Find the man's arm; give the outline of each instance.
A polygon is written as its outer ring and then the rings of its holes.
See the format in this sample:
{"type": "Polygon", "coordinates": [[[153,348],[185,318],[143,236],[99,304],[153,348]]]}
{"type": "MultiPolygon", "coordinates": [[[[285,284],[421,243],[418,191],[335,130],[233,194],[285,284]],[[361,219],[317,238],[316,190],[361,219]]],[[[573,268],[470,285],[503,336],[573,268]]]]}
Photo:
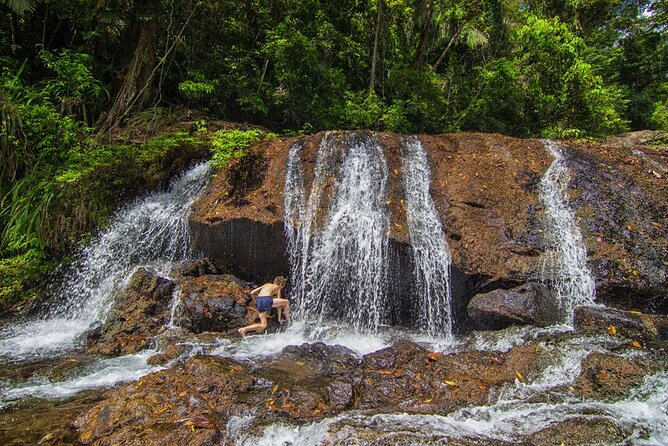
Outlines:
{"type": "Polygon", "coordinates": [[[251,293],[248,294],[254,295],[258,293],[259,293],[259,292],[262,288],[262,286],[259,287],[249,292],[251,293]]]}

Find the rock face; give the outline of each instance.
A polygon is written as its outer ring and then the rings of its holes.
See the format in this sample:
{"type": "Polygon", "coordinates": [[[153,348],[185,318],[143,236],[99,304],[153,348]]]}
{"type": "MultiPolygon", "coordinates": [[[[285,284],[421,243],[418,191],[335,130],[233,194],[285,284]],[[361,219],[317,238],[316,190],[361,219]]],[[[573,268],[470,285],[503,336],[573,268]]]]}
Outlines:
{"type": "MultiPolygon", "coordinates": [[[[466,305],[475,294],[540,281],[543,262],[545,210],[540,202],[538,185],[553,160],[541,141],[517,139],[498,135],[462,133],[419,137],[426,150],[432,172],[431,195],[452,255],[452,291],[456,329],[469,326],[466,305]]],[[[668,165],[668,151],[577,143],[569,144],[563,151],[571,176],[569,199],[587,248],[589,264],[595,277],[597,301],[628,309],[635,308],[647,312],[668,312],[668,224],[664,218],[668,213],[668,175],[656,170],[668,165]]],[[[302,160],[308,192],[322,133],[300,138],[279,138],[257,145],[249,156],[237,161],[213,180],[208,190],[195,205],[191,220],[195,249],[227,263],[234,274],[257,282],[290,272],[283,231],[285,167],[289,149],[297,140],[304,144],[302,160]]],[[[390,236],[390,277],[394,277],[392,323],[407,325],[406,309],[410,309],[411,258],[403,198],[403,168],[400,154],[401,136],[380,133],[375,135],[384,148],[390,173],[387,202],[391,213],[390,236]]]]}
{"type": "Polygon", "coordinates": [[[156,272],[141,267],[131,278],[128,286],[117,300],[105,323],[91,332],[87,336],[88,347],[90,352],[104,355],[121,354],[132,354],[148,347],[148,343],[163,327],[167,321],[173,292],[176,284],[171,280],[158,276],[156,272]]]}
{"type": "Polygon", "coordinates": [[[536,283],[529,283],[509,290],[498,289],[487,293],[476,294],[470,301],[467,308],[469,316],[478,327],[488,329],[499,329],[514,325],[524,325],[529,324],[543,327],[555,323],[559,318],[559,311],[549,290],[543,285],[536,283]]]}

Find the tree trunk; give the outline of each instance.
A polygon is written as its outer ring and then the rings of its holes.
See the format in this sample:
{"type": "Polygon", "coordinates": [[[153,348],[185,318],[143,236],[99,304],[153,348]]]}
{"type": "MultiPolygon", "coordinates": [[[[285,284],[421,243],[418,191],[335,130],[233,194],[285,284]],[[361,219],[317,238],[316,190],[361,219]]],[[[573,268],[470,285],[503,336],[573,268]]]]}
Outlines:
{"type": "Polygon", "coordinates": [[[99,128],[101,134],[117,126],[125,115],[131,110],[143,108],[153,97],[156,59],[158,40],[158,12],[161,0],[146,0],[145,3],[143,16],[148,17],[148,20],[140,21],[137,41],[132,60],[124,77],[123,83],[116,94],[113,104],[106,115],[102,116],[99,128]]]}
{"type": "Polygon", "coordinates": [[[436,62],[432,67],[435,72],[437,68],[442,63],[451,47],[459,35],[463,28],[464,27],[460,27],[451,38],[446,47],[436,62]]]}
{"type": "Polygon", "coordinates": [[[373,92],[375,86],[376,80],[376,72],[378,55],[380,35],[382,26],[384,5],[384,0],[378,0],[377,5],[377,23],[374,41],[371,70],[369,88],[369,93],[373,92]]]}
{"type": "Polygon", "coordinates": [[[421,27],[416,57],[414,63],[414,69],[419,70],[423,67],[428,47],[429,34],[433,11],[432,1],[425,1],[422,6],[422,10],[423,26],[421,27]]]}

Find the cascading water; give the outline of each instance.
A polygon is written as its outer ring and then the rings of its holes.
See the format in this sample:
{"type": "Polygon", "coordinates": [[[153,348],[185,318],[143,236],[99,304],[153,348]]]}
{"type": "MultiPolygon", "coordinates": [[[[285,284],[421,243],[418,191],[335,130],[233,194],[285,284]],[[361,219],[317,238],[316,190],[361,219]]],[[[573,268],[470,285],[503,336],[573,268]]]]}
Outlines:
{"type": "Polygon", "coordinates": [[[185,259],[190,245],[188,218],[191,204],[203,190],[208,181],[211,168],[207,163],[203,163],[194,167],[172,182],[167,191],[150,194],[121,210],[112,220],[106,230],[79,252],[78,259],[65,276],[59,291],[59,303],[44,318],[20,324],[11,324],[0,330],[0,358],[21,359],[53,354],[72,348],[75,344],[78,336],[88,329],[92,323],[104,320],[116,294],[124,285],[138,266],[152,266],[161,274],[166,275],[174,262],[185,259]]]}
{"type": "Polygon", "coordinates": [[[553,292],[566,323],[572,324],[573,310],[578,305],[594,305],[595,287],[593,277],[588,267],[586,249],[573,212],[569,206],[569,188],[570,174],[559,143],[549,140],[544,145],[555,159],[540,182],[540,198],[546,210],[546,226],[545,237],[548,249],[544,258],[543,279],[553,292]]]}
{"type": "Polygon", "coordinates": [[[414,270],[414,297],[418,314],[416,322],[419,328],[433,335],[445,335],[447,339],[452,339],[452,318],[450,312],[451,306],[450,275],[451,255],[443,234],[441,223],[430,194],[431,174],[425,151],[416,136],[402,140],[401,150],[404,172],[405,204],[409,236],[412,249],[414,270]]]}
{"type": "Polygon", "coordinates": [[[372,135],[359,133],[345,134],[327,133],[320,144],[311,188],[307,202],[304,186],[305,182],[299,164],[302,146],[298,144],[292,147],[287,161],[285,196],[285,221],[292,268],[292,281],[297,314],[307,320],[322,320],[334,317],[346,320],[358,330],[375,329],[382,323],[387,280],[389,211],[386,204],[388,172],[387,163],[379,143],[372,135]],[[323,201],[330,205],[324,218],[323,201]]]}

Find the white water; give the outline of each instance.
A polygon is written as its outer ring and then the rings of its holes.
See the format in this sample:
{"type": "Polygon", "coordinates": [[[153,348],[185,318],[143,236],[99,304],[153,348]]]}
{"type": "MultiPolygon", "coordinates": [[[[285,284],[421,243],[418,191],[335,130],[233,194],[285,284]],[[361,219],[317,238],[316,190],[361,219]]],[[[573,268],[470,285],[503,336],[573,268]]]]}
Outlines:
{"type": "Polygon", "coordinates": [[[204,188],[210,175],[210,166],[205,163],[196,166],[172,182],[167,192],[154,193],[136,201],[117,213],[108,226],[99,236],[80,250],[75,263],[64,278],[58,291],[59,303],[43,318],[19,324],[13,323],[0,329],[0,357],[12,360],[34,359],[61,353],[76,346],[79,337],[95,322],[103,321],[112,305],[116,295],[124,286],[137,266],[152,266],[161,274],[166,275],[174,262],[186,258],[190,244],[190,235],[187,221],[191,204],[204,188]]]}
{"type": "Polygon", "coordinates": [[[543,278],[555,297],[565,322],[570,325],[573,321],[573,309],[580,305],[594,305],[595,284],[587,263],[587,253],[574,213],[569,205],[569,190],[570,174],[562,152],[564,148],[556,141],[546,140],[545,146],[555,159],[540,182],[540,198],[546,210],[545,235],[547,250],[544,257],[543,278]]]}
{"type": "Polygon", "coordinates": [[[120,383],[136,380],[154,371],[161,370],[161,367],[147,365],[146,360],[157,352],[153,350],[145,350],[137,354],[100,360],[86,366],[82,369],[78,368],[72,371],[77,375],[61,381],[52,382],[44,378],[34,378],[16,387],[0,390],[0,407],[8,402],[27,397],[32,397],[56,399],[69,397],[79,392],[92,389],[110,387],[120,383]]]}
{"type": "Polygon", "coordinates": [[[418,312],[416,320],[417,326],[431,335],[442,335],[452,340],[452,329],[450,277],[451,254],[443,233],[440,218],[437,213],[430,193],[431,173],[424,149],[416,136],[402,140],[401,148],[405,194],[405,205],[409,235],[413,255],[414,275],[414,298],[418,312]]]}
{"type": "Polygon", "coordinates": [[[327,133],[319,148],[309,199],[305,201],[304,178],[298,163],[302,147],[296,144],[290,151],[286,172],[285,203],[285,221],[292,268],[292,287],[294,292],[296,317],[305,320],[325,321],[332,319],[344,320],[360,331],[377,329],[384,319],[385,300],[387,296],[388,242],[387,234],[389,215],[386,202],[388,169],[382,148],[374,137],[366,134],[345,134],[327,133]],[[330,204],[329,209],[323,209],[323,204],[330,204]]]}

